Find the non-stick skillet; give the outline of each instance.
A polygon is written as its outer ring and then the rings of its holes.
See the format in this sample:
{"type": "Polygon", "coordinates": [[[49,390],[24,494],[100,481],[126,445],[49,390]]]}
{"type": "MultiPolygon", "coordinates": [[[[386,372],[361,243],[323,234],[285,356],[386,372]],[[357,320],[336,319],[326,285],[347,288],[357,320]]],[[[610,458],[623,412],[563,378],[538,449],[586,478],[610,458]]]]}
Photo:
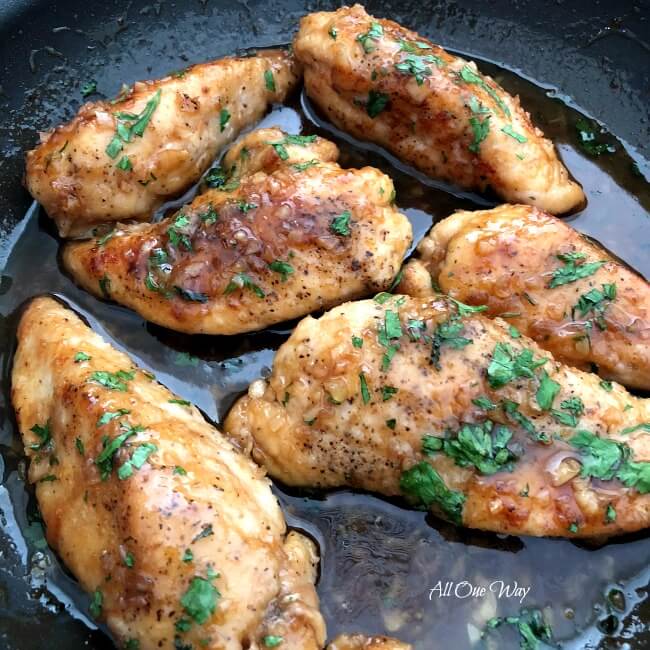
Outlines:
{"type": "MultiPolygon", "coordinates": [[[[58,291],[108,336],[149,366],[173,389],[195,401],[212,419],[219,419],[238,392],[267,368],[291,325],[254,335],[234,338],[182,337],[144,323],[124,310],[86,296],[61,275],[56,264],[57,241],[50,225],[21,187],[22,152],[35,144],[37,132],[70,117],[81,102],[80,87],[93,80],[102,94],[114,96],[123,81],[156,77],[185,65],[247,48],[288,42],[302,13],[335,7],[334,3],[197,0],[158,1],[0,0],[1,106],[0,267],[7,265],[0,283],[3,367],[0,514],[0,648],[23,650],[41,649],[112,648],[112,642],[87,619],[87,600],[47,548],[33,499],[24,484],[24,468],[9,401],[8,376],[17,308],[27,298],[42,291],[58,291]]],[[[517,614],[522,607],[541,608],[567,647],[650,648],[649,539],[642,535],[605,545],[576,546],[570,542],[508,538],[459,530],[417,512],[364,495],[342,492],[331,495],[293,493],[277,488],[290,524],[303,528],[320,542],[322,558],[320,594],[330,633],[353,630],[392,633],[429,650],[442,646],[463,650],[478,641],[486,620],[493,614],[517,614]],[[465,582],[474,586],[500,581],[531,588],[525,599],[442,596],[436,587],[465,582]]],[[[566,161],[587,189],[590,205],[574,225],[597,238],[648,277],[650,273],[650,191],[647,184],[650,132],[650,2],[533,1],[419,2],[367,2],[368,12],[397,20],[447,47],[493,61],[538,82],[542,89],[496,67],[485,67],[532,109],[534,119],[559,143],[566,161]],[[618,140],[590,121],[575,128],[580,116],[562,102],[569,102],[603,123],[618,140]],[[610,146],[613,152],[591,157],[585,149],[585,136],[610,146]]],[[[380,165],[397,180],[399,206],[414,220],[418,234],[455,207],[477,205],[478,196],[460,200],[432,186],[422,186],[374,151],[344,144],[347,162],[380,165]]],[[[296,130],[308,107],[297,97],[290,108],[275,113],[269,119],[296,130]]],[[[516,633],[493,637],[498,648],[519,647],[516,633]]]]}

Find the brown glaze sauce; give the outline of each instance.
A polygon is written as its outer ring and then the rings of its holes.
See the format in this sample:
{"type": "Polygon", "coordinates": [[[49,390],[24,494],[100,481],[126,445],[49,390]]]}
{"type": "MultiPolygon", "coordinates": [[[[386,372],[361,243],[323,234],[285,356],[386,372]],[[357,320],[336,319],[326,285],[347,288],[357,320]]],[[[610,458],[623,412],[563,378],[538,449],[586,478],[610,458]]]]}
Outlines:
{"type": "MultiPolygon", "coordinates": [[[[563,647],[645,648],[648,642],[642,619],[650,576],[650,541],[642,534],[619,539],[610,543],[578,544],[563,540],[509,537],[456,528],[422,512],[410,510],[401,502],[391,502],[351,491],[299,493],[275,487],[289,524],[309,533],[319,544],[321,556],[319,592],[330,638],[341,632],[387,633],[414,643],[416,649],[429,650],[439,641],[456,650],[479,647],[518,648],[518,636],[512,629],[499,629],[480,639],[490,616],[515,615],[521,607],[541,607],[563,647]],[[434,589],[447,583],[488,587],[486,596],[443,597],[434,589]],[[524,600],[498,593],[502,585],[531,587],[524,600]]],[[[2,283],[4,383],[7,387],[15,332],[21,305],[32,296],[49,291],[62,296],[104,336],[125,351],[184,399],[194,401],[214,423],[222,420],[236,397],[255,379],[268,374],[276,348],[287,338],[292,324],[270,328],[262,332],[232,337],[184,336],[147,323],[129,310],[97,299],[77,288],[61,271],[58,259],[59,244],[50,221],[34,206],[16,230],[2,283]]],[[[479,61],[479,65],[529,108],[533,121],[555,142],[572,174],[582,183],[589,201],[585,209],[568,219],[575,228],[595,238],[644,275],[650,275],[649,210],[648,162],[632,158],[623,144],[608,134],[597,134],[616,150],[593,158],[580,149],[575,123],[582,115],[539,86],[494,65],[479,61]]],[[[93,648],[113,647],[101,633],[93,633],[87,610],[88,602],[57,558],[43,545],[42,529],[31,489],[25,485],[23,455],[7,396],[0,438],[6,474],[0,498],[3,531],[13,539],[13,550],[33,591],[34,609],[30,616],[46,623],[56,617],[73,615],[78,626],[88,625],[87,639],[93,648]]],[[[286,106],[277,108],[262,122],[292,132],[316,133],[334,140],[341,149],[342,167],[376,166],[395,179],[398,206],[413,222],[415,244],[433,223],[457,209],[475,209],[493,204],[491,199],[458,190],[426,178],[370,145],[359,144],[323,124],[303,96],[286,106]]],[[[204,230],[194,235],[203,246],[208,264],[215,253],[204,230]]],[[[161,216],[192,200],[196,189],[161,209],[161,216]]],[[[304,225],[311,225],[308,206],[294,215],[304,225]]],[[[285,246],[284,235],[276,232],[278,251],[285,246]]],[[[137,261],[134,271],[142,274],[146,259],[137,261]]],[[[251,259],[266,259],[266,253],[254,251],[251,259]]],[[[213,291],[198,278],[196,288],[213,291]]],[[[313,223],[315,237],[321,228],[313,223]]]]}

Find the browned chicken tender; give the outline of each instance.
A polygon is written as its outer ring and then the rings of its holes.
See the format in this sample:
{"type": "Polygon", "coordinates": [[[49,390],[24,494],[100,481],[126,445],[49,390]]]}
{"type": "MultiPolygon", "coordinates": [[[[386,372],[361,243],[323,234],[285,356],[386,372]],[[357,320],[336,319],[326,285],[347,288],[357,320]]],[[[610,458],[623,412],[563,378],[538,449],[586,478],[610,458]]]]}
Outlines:
{"type": "Polygon", "coordinates": [[[29,481],[34,484],[48,540],[86,591],[92,594],[91,614],[106,622],[121,646],[148,650],[191,645],[216,650],[263,649],[266,635],[283,636],[283,648],[294,650],[320,650],[326,637],[314,587],[317,557],[313,543],[296,533],[287,534],[284,518],[262,470],[236,450],[190,403],[180,399],[87,327],[75,314],[49,297],[34,300],[21,318],[12,381],[12,399],[29,462],[29,481]]]}
{"type": "Polygon", "coordinates": [[[291,55],[281,50],[268,50],[251,57],[227,58],[194,66],[156,81],[138,82],[124,95],[113,101],[101,101],[84,104],[72,121],[42,135],[42,143],[27,154],[25,184],[32,195],[55,221],[62,237],[86,235],[99,223],[128,220],[146,221],[163,202],[180,194],[199,178],[222,148],[236,137],[240,131],[259,120],[272,102],[282,101],[297,82],[299,71],[291,55]]]}
{"type": "Polygon", "coordinates": [[[553,354],[556,359],[585,370],[596,370],[604,379],[617,381],[629,387],[650,390],[650,287],[646,281],[601,248],[558,219],[535,208],[519,205],[505,205],[491,210],[456,213],[437,224],[418,246],[416,259],[407,264],[400,291],[414,295],[425,296],[433,294],[432,281],[442,292],[470,305],[486,305],[486,315],[503,317],[516,328],[553,354]]]}
{"type": "Polygon", "coordinates": [[[401,495],[459,525],[507,534],[575,537],[608,536],[647,528],[650,518],[650,401],[632,396],[619,385],[605,386],[598,376],[560,364],[530,339],[512,332],[502,319],[488,319],[471,307],[445,299],[421,299],[382,294],[374,300],[346,303],[317,319],[305,317],[277,353],[269,379],[255,382],[229,413],[223,431],[267,468],[271,476],[289,485],[328,488],[347,486],[391,496],[401,495]]]}
{"type": "Polygon", "coordinates": [[[570,178],[553,145],[532,122],[516,97],[512,97],[488,76],[481,74],[474,63],[449,54],[437,45],[392,21],[373,18],[359,4],[332,12],[313,13],[302,19],[294,44],[295,57],[304,65],[305,88],[310,98],[335,125],[360,139],[376,142],[433,178],[445,180],[467,189],[484,191],[489,188],[506,200],[534,205],[554,213],[564,213],[578,208],[586,201],[581,187],[570,178]]]}
{"type": "Polygon", "coordinates": [[[291,136],[277,129],[261,129],[246,136],[225,156],[224,167],[229,176],[210,181],[222,185],[207,191],[171,217],[155,224],[119,225],[113,233],[94,240],[68,243],[63,253],[64,266],[84,289],[132,308],[148,320],[174,330],[189,333],[230,334],[255,330],[387,288],[396,275],[412,239],[411,224],[393,205],[393,181],[374,168],[343,169],[335,162],[339,154],[335,144],[315,136],[291,136]]]}
{"type": "Polygon", "coordinates": [[[343,635],[338,637],[328,646],[328,650],[411,650],[412,646],[408,644],[385,637],[366,637],[359,635],[343,635]]]}

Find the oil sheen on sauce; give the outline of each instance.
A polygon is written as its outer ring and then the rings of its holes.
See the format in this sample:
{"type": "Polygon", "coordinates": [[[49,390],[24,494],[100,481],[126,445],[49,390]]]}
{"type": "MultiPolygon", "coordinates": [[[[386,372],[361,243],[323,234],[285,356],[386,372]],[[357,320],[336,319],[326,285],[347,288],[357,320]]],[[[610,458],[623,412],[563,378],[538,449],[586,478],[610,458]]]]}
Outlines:
{"type": "MultiPolygon", "coordinates": [[[[332,493],[291,491],[275,486],[289,524],[308,533],[319,543],[322,559],[319,592],[330,638],[343,631],[391,634],[413,643],[416,649],[431,650],[442,639],[446,647],[461,650],[478,647],[519,648],[516,630],[500,628],[483,636],[487,619],[517,614],[521,608],[541,608],[563,647],[645,648],[650,641],[639,616],[647,605],[646,588],[650,580],[650,540],[644,535],[629,536],[612,542],[576,543],[560,540],[512,537],[459,529],[428,514],[407,509],[403,504],[345,490],[332,493]]],[[[83,315],[100,334],[127,353],[180,396],[194,402],[215,423],[222,421],[231,404],[255,378],[269,374],[275,350],[288,338],[292,322],[257,333],[232,337],[184,336],[147,323],[127,309],[94,298],[80,290],[62,273],[58,260],[59,243],[50,222],[36,205],[32,207],[16,230],[0,290],[0,312],[2,316],[3,402],[0,440],[5,481],[0,488],[0,524],[11,541],[8,560],[15,570],[0,574],[0,642],[21,628],[26,639],[34,619],[42,630],[51,626],[53,637],[79,639],[74,647],[111,648],[111,641],[95,628],[87,612],[88,600],[45,543],[33,494],[24,481],[24,460],[9,401],[9,379],[16,326],[22,304],[32,296],[48,292],[59,295],[83,315]],[[29,605],[11,606],[11,593],[29,590],[29,605]]],[[[566,164],[585,189],[589,206],[569,219],[575,228],[596,239],[645,276],[650,276],[650,189],[647,162],[634,161],[619,141],[609,134],[588,133],[611,150],[593,157],[581,147],[576,123],[582,115],[539,86],[488,63],[478,63],[512,93],[519,95],[538,126],[555,142],[566,164]]],[[[432,224],[457,209],[475,209],[494,205],[489,199],[457,190],[424,177],[373,146],[356,142],[322,122],[305,97],[297,96],[287,106],[274,108],[261,125],[277,125],[292,133],[317,133],[339,144],[342,166],[377,166],[395,179],[398,207],[412,220],[416,243],[432,224]]],[[[186,201],[197,190],[193,189],[160,212],[186,201]]]]}

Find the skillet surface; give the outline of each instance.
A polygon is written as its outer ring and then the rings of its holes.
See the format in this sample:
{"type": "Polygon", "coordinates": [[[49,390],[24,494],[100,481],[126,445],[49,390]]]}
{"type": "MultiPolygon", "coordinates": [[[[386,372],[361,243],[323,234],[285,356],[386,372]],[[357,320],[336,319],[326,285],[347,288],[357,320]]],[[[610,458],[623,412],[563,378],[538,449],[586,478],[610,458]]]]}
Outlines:
{"type": "MultiPolygon", "coordinates": [[[[26,230],[14,250],[8,269],[16,280],[36,271],[49,279],[56,271],[56,243],[46,219],[33,213],[20,224],[32,201],[21,186],[22,151],[34,145],[37,131],[70,118],[80,103],[79,85],[93,78],[108,97],[116,94],[122,81],[156,77],[194,62],[229,54],[240,48],[288,42],[300,16],[309,11],[332,8],[334,4],[292,1],[226,2],[191,0],[176,2],[15,2],[6,0],[0,10],[1,93],[0,228],[0,267],[20,231],[26,230]]],[[[467,567],[487,563],[480,575],[508,580],[517,575],[511,564],[526,566],[532,581],[531,597],[523,605],[542,605],[561,589],[553,581],[572,581],[561,588],[579,601],[576,626],[600,621],[601,631],[611,632],[601,647],[619,648],[633,637],[631,648],[649,646],[650,605],[646,601],[647,574],[631,579],[648,561],[650,545],[644,537],[629,539],[611,552],[587,551],[572,544],[465,533],[373,498],[342,492],[323,499],[279,492],[290,522],[304,527],[320,541],[325,571],[319,587],[330,632],[359,629],[375,632],[410,629],[445,629],[417,617],[440,618],[462,608],[459,601],[426,602],[433,579],[476,580],[476,570],[467,576],[467,567]],[[395,587],[389,574],[418,574],[420,562],[427,582],[414,593],[412,581],[395,587]],[[556,553],[559,565],[581,564],[585,569],[548,575],[556,553]],[[626,557],[619,570],[597,570],[626,557]],[[623,606],[614,582],[622,579],[623,606]],[[457,556],[456,567],[443,566],[457,556]],[[607,621],[611,613],[624,622],[607,621]]],[[[646,177],[650,126],[647,100],[650,95],[650,4],[621,2],[612,7],[590,2],[503,2],[368,2],[368,12],[398,20],[446,46],[496,61],[557,89],[624,139],[646,177]]],[[[9,350],[3,346],[3,390],[0,416],[3,480],[0,492],[0,647],[23,650],[113,647],[103,634],[90,631],[83,621],[84,600],[51,554],[43,553],[41,529],[21,478],[20,451],[15,439],[8,394],[9,350]]],[[[273,350],[286,336],[286,328],[232,341],[200,337],[190,342],[158,328],[147,328],[125,311],[99,303],[75,290],[65,278],[23,289],[4,276],[0,284],[1,336],[11,345],[16,303],[38,291],[61,291],[132,354],[149,345],[139,358],[181,394],[190,385],[191,395],[213,420],[222,415],[233,395],[271,363],[273,350]],[[196,390],[197,377],[217,383],[213,393],[196,390]],[[223,363],[233,346],[245,364],[223,363]]],[[[650,201],[647,186],[620,170],[631,162],[625,155],[618,163],[596,162],[640,199],[620,204],[603,199],[610,212],[597,214],[601,225],[594,234],[648,276],[650,238],[642,232],[650,201]],[[627,238],[616,226],[628,223],[627,238]],[[634,222],[625,221],[636,210],[634,222]]],[[[404,176],[405,200],[420,236],[430,223],[404,176]]],[[[294,130],[299,124],[299,113],[289,108],[269,118],[294,130]]],[[[573,647],[595,647],[600,637],[593,624],[573,647]]],[[[431,214],[443,216],[460,203],[441,200],[431,214]]],[[[515,91],[539,96],[541,92],[512,77],[515,91]]],[[[487,619],[484,600],[472,600],[477,622],[487,619]]],[[[373,153],[361,159],[392,171],[373,153]]],[[[349,148],[347,162],[353,164],[360,151],[349,148]]],[[[472,617],[463,615],[453,623],[465,625],[472,617]]],[[[514,613],[520,605],[514,602],[505,613],[514,613]]],[[[566,619],[558,625],[566,637],[566,619]]],[[[544,115],[548,117],[551,100],[546,101],[544,115]]],[[[507,639],[516,648],[516,635],[507,639]]]]}

